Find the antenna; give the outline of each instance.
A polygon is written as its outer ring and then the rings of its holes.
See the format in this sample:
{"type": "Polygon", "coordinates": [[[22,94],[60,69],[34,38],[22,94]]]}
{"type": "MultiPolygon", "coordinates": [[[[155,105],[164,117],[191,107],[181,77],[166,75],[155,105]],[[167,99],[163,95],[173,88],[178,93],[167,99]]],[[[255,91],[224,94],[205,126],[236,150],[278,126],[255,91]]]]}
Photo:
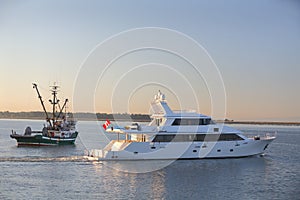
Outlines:
{"type": "Polygon", "coordinates": [[[57,84],[55,82],[53,86],[50,86],[51,89],[50,90],[52,93],[53,97],[52,101],[50,98],[49,102],[52,104],[52,118],[53,124],[55,124],[56,118],[55,114],[56,110],[56,106],[59,102],[60,101],[57,97],[57,94],[59,86],[55,85],[57,84]]]}

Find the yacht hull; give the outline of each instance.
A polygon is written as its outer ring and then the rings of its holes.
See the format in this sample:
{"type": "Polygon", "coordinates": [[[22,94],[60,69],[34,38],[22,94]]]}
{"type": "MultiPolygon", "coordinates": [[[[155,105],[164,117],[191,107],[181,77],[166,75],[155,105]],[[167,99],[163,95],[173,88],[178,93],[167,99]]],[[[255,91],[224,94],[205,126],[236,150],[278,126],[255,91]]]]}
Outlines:
{"type": "Polygon", "coordinates": [[[246,136],[240,131],[222,124],[217,124],[212,121],[211,117],[198,113],[190,111],[172,111],[168,105],[164,95],[159,91],[151,103],[153,112],[151,116],[152,120],[148,125],[142,126],[135,122],[130,126],[126,126],[123,130],[114,131],[113,127],[108,128],[106,123],[103,127],[108,132],[113,132],[117,133],[119,139],[119,134],[125,134],[125,140],[113,140],[102,150],[93,150],[88,153],[88,159],[93,160],[163,160],[192,159],[215,158],[229,158],[244,157],[262,154],[268,146],[276,137],[267,133],[264,135],[246,136]]]}
{"type": "Polygon", "coordinates": [[[250,156],[263,154],[266,149],[271,142],[276,138],[274,137],[259,140],[250,139],[246,140],[238,141],[209,142],[180,142],[164,143],[142,142],[111,141],[104,150],[93,150],[88,153],[88,159],[93,160],[97,160],[101,161],[106,160],[166,160],[173,159],[171,160],[184,159],[193,159],[216,158],[233,158],[246,157],[250,156]]]}

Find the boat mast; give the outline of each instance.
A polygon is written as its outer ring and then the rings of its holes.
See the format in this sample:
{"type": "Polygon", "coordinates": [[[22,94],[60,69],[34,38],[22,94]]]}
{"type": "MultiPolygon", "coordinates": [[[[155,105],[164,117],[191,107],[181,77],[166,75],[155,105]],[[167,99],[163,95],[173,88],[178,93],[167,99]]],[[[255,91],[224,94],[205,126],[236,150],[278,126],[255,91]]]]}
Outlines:
{"type": "Polygon", "coordinates": [[[57,95],[58,86],[54,85],[55,86],[49,86],[52,87],[51,91],[53,96],[53,100],[50,99],[49,102],[53,105],[52,116],[53,114],[52,119],[54,125],[55,123],[55,118],[56,120],[55,114],[56,110],[55,108],[57,103],[58,105],[59,101],[60,100],[58,100],[56,95],[57,95]]]}
{"type": "Polygon", "coordinates": [[[44,111],[46,116],[46,121],[49,122],[49,123],[52,128],[52,125],[49,117],[45,107],[44,104],[44,103],[38,89],[37,84],[33,83],[33,88],[36,89],[38,95],[38,99],[39,98],[44,111]]]}

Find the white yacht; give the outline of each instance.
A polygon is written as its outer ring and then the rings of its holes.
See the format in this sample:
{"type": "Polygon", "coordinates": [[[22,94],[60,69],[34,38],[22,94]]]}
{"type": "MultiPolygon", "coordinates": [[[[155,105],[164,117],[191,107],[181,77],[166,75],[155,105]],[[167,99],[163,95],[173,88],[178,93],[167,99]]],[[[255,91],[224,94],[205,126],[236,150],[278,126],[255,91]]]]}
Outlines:
{"type": "Polygon", "coordinates": [[[264,134],[263,136],[247,137],[240,131],[222,124],[217,124],[212,121],[211,117],[193,112],[184,111],[176,112],[170,109],[165,99],[165,95],[160,92],[155,97],[152,106],[153,113],[151,122],[147,125],[142,126],[136,123],[123,129],[118,129],[108,128],[106,132],[115,132],[118,134],[125,134],[124,139],[113,140],[103,149],[93,149],[88,152],[88,158],[91,160],[130,160],[185,159],[220,158],[243,157],[262,154],[271,142],[276,138],[274,134],[264,134]]]}

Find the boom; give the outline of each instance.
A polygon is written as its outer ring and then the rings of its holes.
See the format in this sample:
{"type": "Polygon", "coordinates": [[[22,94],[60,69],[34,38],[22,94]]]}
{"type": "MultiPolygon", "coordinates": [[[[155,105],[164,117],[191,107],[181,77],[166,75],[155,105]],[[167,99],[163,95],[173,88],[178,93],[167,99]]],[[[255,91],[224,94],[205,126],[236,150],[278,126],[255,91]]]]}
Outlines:
{"type": "Polygon", "coordinates": [[[33,83],[33,88],[36,89],[38,95],[38,99],[39,98],[44,111],[46,116],[46,121],[50,123],[51,128],[52,126],[51,122],[48,115],[48,114],[44,105],[44,103],[38,89],[37,84],[33,83]]]}
{"type": "Polygon", "coordinates": [[[66,104],[68,101],[68,99],[65,99],[65,101],[63,105],[60,109],[60,111],[57,117],[58,119],[62,113],[64,108],[65,108],[66,104]]]}

